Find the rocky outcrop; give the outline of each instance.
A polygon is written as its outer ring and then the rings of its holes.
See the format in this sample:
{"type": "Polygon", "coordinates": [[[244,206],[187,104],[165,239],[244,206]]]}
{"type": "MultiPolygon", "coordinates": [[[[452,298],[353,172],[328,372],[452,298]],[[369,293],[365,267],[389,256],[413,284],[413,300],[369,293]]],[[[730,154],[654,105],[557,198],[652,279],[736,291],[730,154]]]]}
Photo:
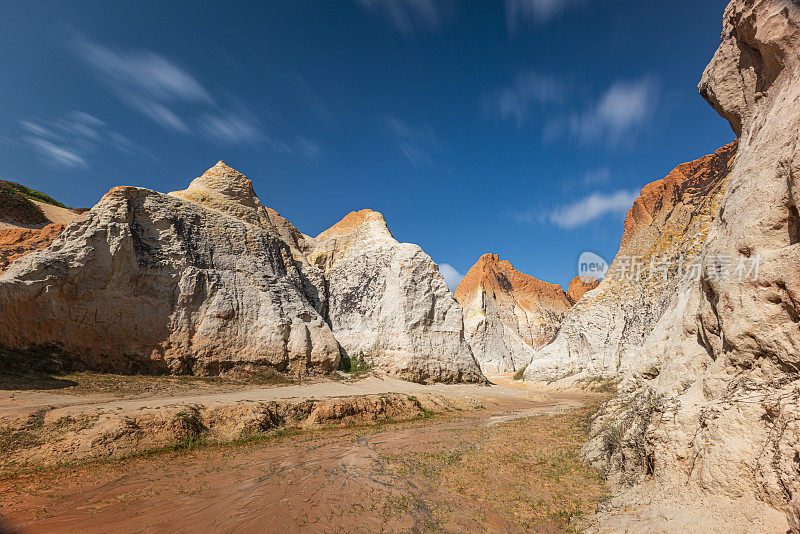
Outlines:
{"type": "Polygon", "coordinates": [[[18,183],[0,180],[0,273],[6,270],[12,261],[31,252],[45,248],[61,233],[67,224],[81,216],[75,211],[67,208],[47,195],[18,183]]]}
{"type": "Polygon", "coordinates": [[[568,285],[567,296],[571,303],[575,304],[584,294],[598,286],[600,282],[597,278],[579,275],[572,279],[568,285]]]}
{"type": "MultiPolygon", "coordinates": [[[[455,292],[455,297],[463,307],[466,337],[483,372],[487,374],[497,374],[513,372],[525,366],[532,358],[536,349],[549,342],[572,304],[571,300],[560,286],[542,281],[514,269],[509,261],[499,259],[499,255],[488,253],[480,257],[463,278],[455,292]]],[[[579,291],[576,286],[575,295],[579,291]]]]}
{"type": "Polygon", "coordinates": [[[17,259],[0,278],[0,344],[13,348],[29,348],[49,344],[69,354],[75,366],[121,372],[160,372],[214,374],[239,366],[267,366],[289,374],[315,374],[335,369],[340,359],[339,345],[318,309],[320,295],[314,291],[302,263],[294,260],[291,248],[276,235],[248,180],[219,163],[185,192],[167,195],[136,187],[115,187],[87,214],[67,227],[48,248],[17,259]]]}
{"type": "Polygon", "coordinates": [[[367,209],[352,213],[313,239],[303,236],[301,246],[307,250],[308,260],[323,272],[328,287],[328,316],[332,330],[348,357],[362,357],[376,368],[405,379],[424,382],[484,381],[484,379],[465,339],[461,307],[454,299],[436,265],[417,245],[397,242],[389,230],[381,213],[367,209]]]}
{"type": "MultiPolygon", "coordinates": [[[[36,242],[46,249],[18,259],[0,278],[0,345],[19,350],[47,346],[64,354],[73,367],[126,372],[156,372],[216,374],[235,368],[267,366],[289,375],[319,374],[336,369],[341,357],[362,356],[380,370],[415,381],[480,381],[484,379],[464,338],[461,309],[447,289],[435,263],[417,246],[395,242],[380,214],[367,210],[353,214],[313,240],[297,230],[290,222],[260,202],[249,179],[221,161],[182,190],[167,195],[135,187],[115,187],[89,213],[70,225],[51,244],[36,242]]],[[[32,249],[31,236],[15,237],[14,247],[24,242],[32,249]]]]}
{"type": "Polygon", "coordinates": [[[346,427],[390,421],[404,421],[423,417],[435,400],[451,409],[444,400],[398,393],[373,394],[266,400],[259,401],[222,395],[220,399],[201,395],[188,404],[185,398],[151,398],[121,406],[96,405],[91,412],[73,407],[42,409],[42,422],[32,429],[30,423],[31,416],[15,420],[4,419],[1,429],[6,435],[23,434],[30,438],[19,447],[8,447],[0,458],[0,475],[26,468],[42,467],[91,460],[119,458],[165,448],[186,446],[187,442],[226,443],[265,437],[276,431],[295,431],[334,426],[346,427]]]}
{"type": "Polygon", "coordinates": [[[599,375],[612,376],[635,369],[646,370],[652,363],[638,350],[673,303],[679,289],[691,283],[691,276],[711,223],[717,215],[734,159],[737,143],[731,143],[713,153],[694,161],[679,165],[664,178],[646,185],[627,214],[620,249],[602,283],[578,300],[566,316],[554,341],[537,352],[525,371],[525,379],[536,381],[551,381],[567,376],[599,375]]]}
{"type": "Polygon", "coordinates": [[[800,218],[797,210],[800,169],[800,5],[790,0],[733,0],[725,10],[721,45],[703,75],[699,90],[740,137],[726,191],[701,247],[699,280],[682,287],[639,350],[642,360],[649,362],[646,371],[625,373],[617,397],[596,420],[586,456],[607,468],[611,480],[624,489],[593,521],[592,530],[609,531],[800,532],[800,441],[800,308],[800,218]],[[743,279],[727,273],[729,258],[743,258],[760,267],[743,279]]]}
{"type": "Polygon", "coordinates": [[[305,255],[304,236],[287,220],[282,217],[274,210],[263,205],[255,193],[251,180],[220,160],[216,165],[194,180],[186,190],[168,193],[172,196],[190,201],[235,217],[244,221],[261,227],[282,240],[289,246],[292,258],[298,269],[304,292],[319,313],[325,316],[327,308],[327,295],[324,280],[320,271],[309,262],[305,255]]]}
{"type": "Polygon", "coordinates": [[[53,223],[45,226],[41,229],[30,229],[16,228],[0,229],[0,273],[4,272],[12,261],[29,253],[34,251],[43,249],[49,246],[53,241],[64,229],[66,225],[53,223]]]}

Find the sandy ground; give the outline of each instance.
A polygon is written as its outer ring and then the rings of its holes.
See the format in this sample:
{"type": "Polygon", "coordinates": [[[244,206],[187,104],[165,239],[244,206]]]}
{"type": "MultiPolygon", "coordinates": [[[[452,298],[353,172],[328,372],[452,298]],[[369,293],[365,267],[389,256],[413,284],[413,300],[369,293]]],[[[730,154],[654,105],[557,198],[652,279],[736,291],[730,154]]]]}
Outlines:
{"type": "MultiPolygon", "coordinates": [[[[543,401],[549,398],[548,393],[527,386],[507,385],[514,382],[509,380],[501,385],[499,381],[505,381],[504,377],[495,377],[496,386],[481,386],[469,384],[455,385],[438,384],[434,385],[424,385],[386,377],[371,376],[357,381],[343,381],[323,380],[272,387],[245,387],[234,385],[208,383],[204,384],[192,383],[192,390],[188,392],[175,381],[173,386],[158,388],[154,393],[129,395],[120,398],[113,392],[93,392],[84,387],[75,392],[54,390],[0,390],[0,418],[11,419],[25,417],[31,412],[46,406],[55,406],[48,416],[53,417],[70,414],[118,411],[136,411],[146,408],[151,409],[171,405],[201,404],[210,407],[230,405],[243,401],[256,402],[317,398],[332,398],[389,393],[441,395],[446,398],[458,399],[496,397],[516,397],[523,395],[528,398],[543,401]]],[[[148,379],[144,377],[131,377],[138,382],[148,379]]]]}
{"type": "Polygon", "coordinates": [[[352,382],[326,381],[277,387],[253,387],[195,393],[155,394],[138,398],[113,398],[108,394],[71,394],[55,391],[2,391],[2,417],[16,417],[36,406],[57,405],[63,414],[101,409],[126,411],[177,403],[229,404],[241,401],[320,398],[387,393],[435,396],[448,400],[445,411],[414,421],[280,434],[263,441],[233,445],[219,445],[117,461],[104,461],[9,476],[0,481],[0,513],[24,532],[392,532],[426,531],[569,532],[577,517],[590,513],[606,492],[597,474],[579,462],[578,450],[584,437],[586,416],[601,397],[580,391],[535,389],[495,376],[493,386],[463,385],[424,385],[372,377],[352,382]]]}
{"type": "MultiPolygon", "coordinates": [[[[33,199],[29,199],[36,205],[40,207],[44,215],[52,223],[67,224],[78,218],[80,215],[74,211],[38,201],[33,199]]],[[[22,225],[14,223],[0,221],[0,230],[7,229],[15,229],[19,228],[36,229],[42,228],[45,225],[22,225]]]]}

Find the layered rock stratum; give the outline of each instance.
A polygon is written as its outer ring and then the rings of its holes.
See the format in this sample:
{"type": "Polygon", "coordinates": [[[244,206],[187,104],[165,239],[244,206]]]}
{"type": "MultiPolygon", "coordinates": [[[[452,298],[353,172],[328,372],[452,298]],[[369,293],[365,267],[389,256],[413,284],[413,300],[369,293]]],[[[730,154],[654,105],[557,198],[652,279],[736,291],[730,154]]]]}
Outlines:
{"type": "Polygon", "coordinates": [[[65,228],[64,224],[51,223],[40,229],[14,228],[10,228],[0,229],[0,273],[4,272],[12,261],[34,251],[43,249],[49,246],[53,241],[65,228]]]}
{"type": "MultiPolygon", "coordinates": [[[[137,187],[114,187],[98,204],[49,243],[39,240],[34,247],[47,247],[15,259],[0,279],[0,345],[10,348],[57,350],[70,367],[122,372],[217,374],[233,369],[269,368],[292,376],[320,374],[336,369],[341,357],[361,357],[386,373],[418,381],[483,381],[483,377],[464,338],[461,309],[447,289],[435,263],[418,246],[395,242],[380,214],[365,210],[349,217],[314,239],[304,235],[274,210],[261,204],[249,179],[221,161],[181,191],[165,194],[137,187]]],[[[5,236],[16,246],[42,236],[5,236]]]]}
{"type": "Polygon", "coordinates": [[[525,379],[551,381],[567,376],[599,375],[612,376],[634,369],[646,368],[651,363],[642,356],[639,347],[650,334],[659,320],[669,309],[679,288],[686,285],[700,253],[711,223],[715,218],[726,187],[736,148],[735,142],[697,160],[679,165],[664,178],[646,185],[628,212],[619,251],[609,268],[608,275],[595,289],[579,299],[566,315],[554,340],[536,353],[525,371],[525,379]]]}
{"type": "Polygon", "coordinates": [[[6,270],[12,261],[31,252],[45,248],[61,233],[67,224],[81,216],[75,211],[67,208],[44,193],[30,189],[18,183],[0,180],[0,273],[6,270]]]}
{"type": "Polygon", "coordinates": [[[396,376],[417,381],[484,381],[483,376],[465,338],[461,307],[452,295],[434,261],[417,245],[398,242],[389,230],[381,213],[367,209],[350,213],[333,226],[312,239],[307,236],[300,236],[300,246],[306,250],[308,259],[323,272],[328,288],[328,314],[331,328],[349,358],[363,358],[372,365],[396,376]]]}
{"type": "MultiPolygon", "coordinates": [[[[500,374],[518,371],[529,362],[537,349],[550,341],[573,302],[572,298],[558,285],[548,283],[516,270],[509,261],[499,259],[499,255],[488,253],[481,256],[465,275],[455,292],[455,296],[463,308],[466,337],[484,374],[500,374]]],[[[591,285],[573,281],[570,285],[574,296],[580,297],[591,285]]]]}

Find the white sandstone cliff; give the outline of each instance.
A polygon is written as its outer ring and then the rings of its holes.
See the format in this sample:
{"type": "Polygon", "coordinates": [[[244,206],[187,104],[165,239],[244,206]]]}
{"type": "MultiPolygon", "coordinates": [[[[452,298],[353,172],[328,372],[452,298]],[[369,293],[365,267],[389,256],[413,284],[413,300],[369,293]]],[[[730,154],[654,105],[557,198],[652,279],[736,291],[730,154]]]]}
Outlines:
{"type": "MultiPolygon", "coordinates": [[[[125,372],[161,372],[215,374],[237,366],[264,366],[292,374],[314,374],[336,369],[340,355],[338,343],[318,310],[316,289],[286,244],[263,221],[260,205],[248,180],[237,173],[226,181],[197,179],[205,184],[201,194],[171,196],[136,187],[114,187],[87,215],[69,225],[48,248],[17,259],[0,278],[0,344],[13,348],[33,348],[49,344],[68,354],[76,367],[125,372]]],[[[221,163],[208,171],[206,178],[229,170],[221,163]]]]}
{"type": "Polygon", "coordinates": [[[585,294],[566,315],[554,340],[537,352],[525,371],[525,380],[549,381],[568,376],[612,376],[635,369],[645,372],[652,362],[643,356],[639,348],[652,331],[659,320],[671,307],[677,293],[692,283],[689,276],[693,263],[700,252],[711,222],[715,217],[724,192],[737,144],[731,143],[712,154],[678,166],[664,178],[646,185],[627,214],[619,252],[610,267],[608,275],[597,288],[585,294]],[[638,277],[634,272],[633,257],[641,268],[638,277]]]}
{"type": "Polygon", "coordinates": [[[377,368],[405,379],[426,382],[484,381],[483,376],[465,339],[461,306],[454,299],[436,265],[418,245],[396,242],[380,213],[366,209],[348,215],[338,223],[313,239],[303,236],[310,261],[323,271],[328,287],[328,317],[335,336],[349,357],[363,357],[377,368]]]}
{"type": "Polygon", "coordinates": [[[590,531],[711,532],[800,532],[800,299],[800,218],[797,211],[800,168],[800,5],[790,0],[733,0],[725,10],[721,45],[703,75],[699,90],[740,137],[726,192],[702,247],[702,278],[681,291],[640,348],[641,358],[651,362],[647,373],[626,373],[617,397],[603,411],[593,424],[594,437],[587,447],[587,457],[604,466],[620,492],[592,521],[590,531]],[[719,276],[726,257],[761,258],[756,280],[719,276]]]}

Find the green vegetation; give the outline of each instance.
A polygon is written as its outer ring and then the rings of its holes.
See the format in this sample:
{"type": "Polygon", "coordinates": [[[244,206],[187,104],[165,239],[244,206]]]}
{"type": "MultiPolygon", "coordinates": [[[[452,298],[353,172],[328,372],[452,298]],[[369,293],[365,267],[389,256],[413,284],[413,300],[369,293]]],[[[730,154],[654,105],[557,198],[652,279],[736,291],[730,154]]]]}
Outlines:
{"type": "Polygon", "coordinates": [[[178,435],[178,439],[173,450],[186,450],[195,448],[203,444],[205,440],[203,434],[208,430],[203,423],[199,409],[195,406],[190,406],[176,414],[174,423],[178,435]]]}
{"type": "Polygon", "coordinates": [[[514,380],[523,380],[524,376],[524,373],[527,368],[528,364],[527,364],[515,372],[513,376],[514,380]]]}
{"type": "Polygon", "coordinates": [[[577,385],[589,390],[604,393],[615,393],[620,380],[621,379],[599,376],[591,376],[593,377],[582,379],[577,381],[577,385]]]}
{"type": "Polygon", "coordinates": [[[48,220],[40,207],[30,200],[34,200],[63,208],[67,207],[46,194],[14,182],[0,180],[0,214],[5,219],[12,220],[24,224],[46,224],[48,220]]]}
{"type": "Polygon", "coordinates": [[[615,466],[622,466],[629,483],[641,475],[653,476],[655,468],[653,449],[653,444],[648,436],[648,430],[652,422],[662,419],[665,414],[676,407],[667,402],[665,395],[656,393],[651,388],[642,393],[618,398],[605,416],[606,422],[599,431],[607,463],[606,468],[607,472],[613,470],[615,466]]]}
{"type": "Polygon", "coordinates": [[[32,199],[61,208],[68,209],[66,206],[51,196],[31,188],[15,182],[6,182],[23,194],[32,199]]]}
{"type": "Polygon", "coordinates": [[[2,180],[0,180],[0,188],[5,188],[7,187],[17,193],[38,201],[48,204],[67,209],[69,208],[62,203],[54,199],[48,195],[39,191],[31,189],[19,183],[2,180]]]}
{"type": "Polygon", "coordinates": [[[41,440],[37,433],[43,426],[45,417],[50,408],[42,408],[30,414],[26,422],[22,427],[17,429],[5,428],[0,429],[0,453],[6,453],[11,451],[20,449],[31,448],[41,444],[41,440]]]}
{"type": "Polygon", "coordinates": [[[366,359],[362,351],[358,356],[350,357],[345,355],[340,359],[339,370],[354,376],[359,376],[368,372],[372,366],[366,359]]]}

